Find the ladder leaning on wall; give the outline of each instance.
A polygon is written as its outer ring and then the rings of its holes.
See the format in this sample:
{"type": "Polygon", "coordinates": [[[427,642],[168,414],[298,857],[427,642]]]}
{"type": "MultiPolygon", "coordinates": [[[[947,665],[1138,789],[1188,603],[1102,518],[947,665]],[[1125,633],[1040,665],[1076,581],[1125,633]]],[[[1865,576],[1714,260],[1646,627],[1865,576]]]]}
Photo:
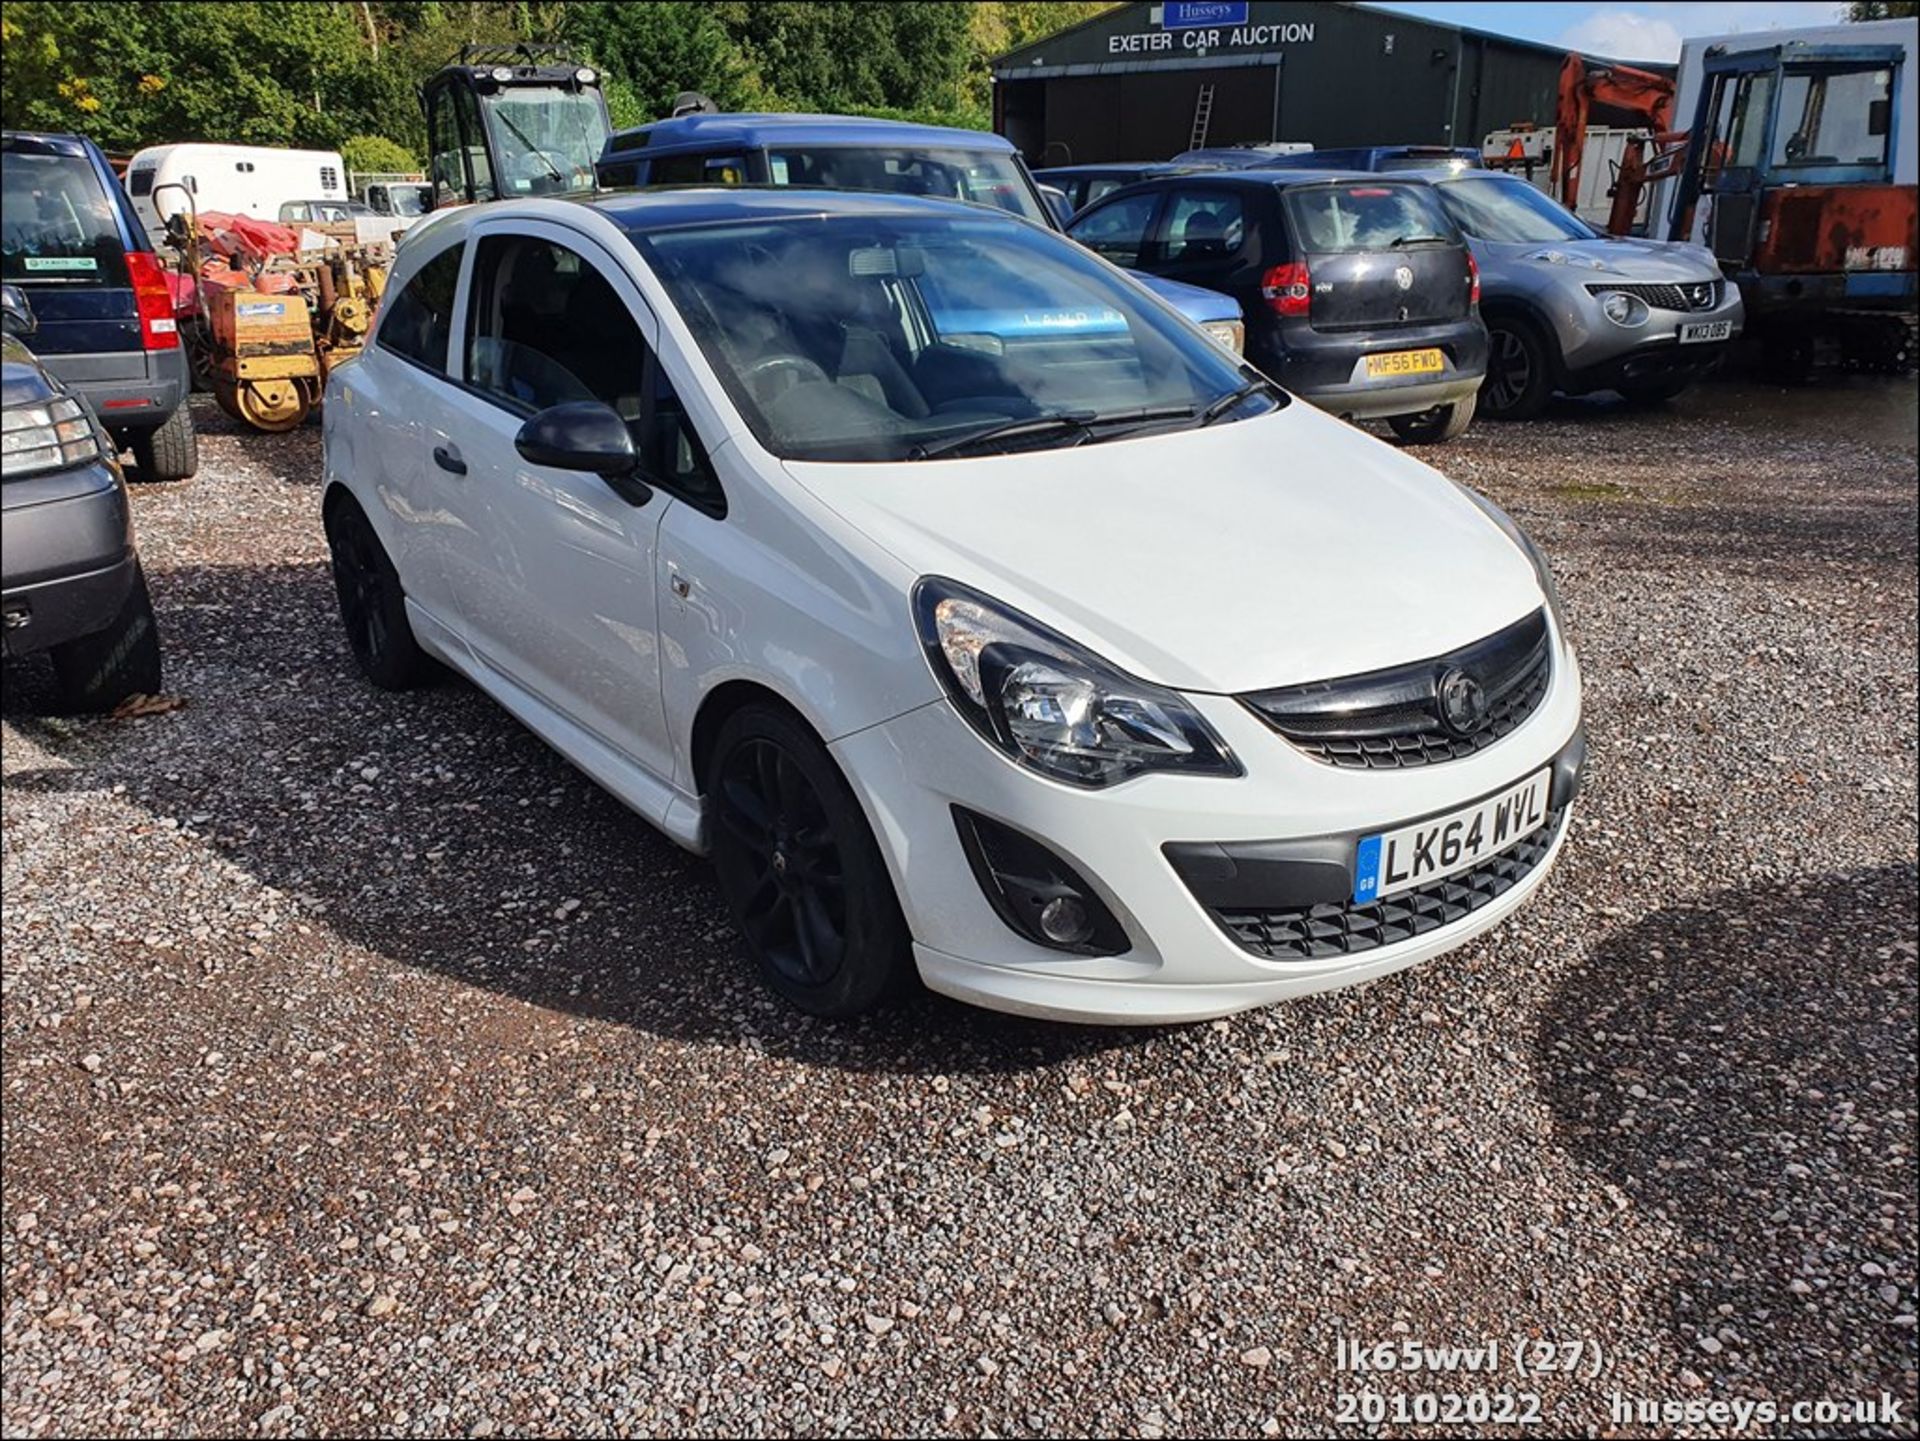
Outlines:
{"type": "Polygon", "coordinates": [[[1189,149],[1197,149],[1205,147],[1213,106],[1215,88],[1212,83],[1205,83],[1199,87],[1194,115],[1189,149]]]}

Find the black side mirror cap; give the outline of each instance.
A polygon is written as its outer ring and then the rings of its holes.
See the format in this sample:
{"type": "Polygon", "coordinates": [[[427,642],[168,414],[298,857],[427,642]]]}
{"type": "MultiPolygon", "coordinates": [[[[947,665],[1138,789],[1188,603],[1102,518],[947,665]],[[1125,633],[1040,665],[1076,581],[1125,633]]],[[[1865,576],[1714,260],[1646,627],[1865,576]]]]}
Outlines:
{"type": "Polygon", "coordinates": [[[0,285],[0,325],[6,334],[20,336],[31,335],[37,328],[37,321],[23,290],[15,284],[0,285]]]}
{"type": "Polygon", "coordinates": [[[653,492],[639,477],[640,457],[626,422],[610,407],[600,402],[569,402],[543,409],[525,422],[515,437],[515,448],[522,458],[535,465],[598,474],[631,505],[644,505],[653,492]]]}

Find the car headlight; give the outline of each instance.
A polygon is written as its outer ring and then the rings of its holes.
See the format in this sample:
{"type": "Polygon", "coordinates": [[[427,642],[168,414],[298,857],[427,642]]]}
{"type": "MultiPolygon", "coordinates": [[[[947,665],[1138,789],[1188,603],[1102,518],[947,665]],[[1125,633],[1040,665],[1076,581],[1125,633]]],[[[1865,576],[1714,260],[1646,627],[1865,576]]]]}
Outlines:
{"type": "Polygon", "coordinates": [[[1172,690],[1131,677],[1053,631],[955,582],[929,576],[918,583],[913,596],[917,627],[931,665],[960,711],[989,742],[1024,766],[1056,780],[1091,788],[1107,787],[1151,770],[1234,777],[1243,773],[1222,740],[1182,696],[1172,690]]]}
{"type": "Polygon", "coordinates": [[[104,455],[93,422],[82,402],[71,396],[57,396],[42,404],[10,408],[0,415],[0,473],[10,479],[98,460],[104,455]]]}
{"type": "Polygon", "coordinates": [[[1208,335],[1236,355],[1244,353],[1245,326],[1240,320],[1216,320],[1202,323],[1202,327],[1208,335]]]}
{"type": "Polygon", "coordinates": [[[1480,509],[1515,545],[1527,557],[1535,572],[1538,584],[1545,598],[1556,631],[1564,637],[1562,602],[1550,567],[1543,553],[1511,516],[1492,501],[1467,486],[1459,485],[1460,491],[1480,509]]]}
{"type": "Polygon", "coordinates": [[[1624,327],[1637,327],[1645,324],[1651,313],[1650,307],[1636,296],[1621,291],[1612,291],[1605,294],[1602,301],[1603,312],[1610,321],[1624,327]]]}
{"type": "Polygon", "coordinates": [[[1608,268],[1604,263],[1594,259],[1574,255],[1551,247],[1531,254],[1527,258],[1536,262],[1602,271],[1608,268]]]}

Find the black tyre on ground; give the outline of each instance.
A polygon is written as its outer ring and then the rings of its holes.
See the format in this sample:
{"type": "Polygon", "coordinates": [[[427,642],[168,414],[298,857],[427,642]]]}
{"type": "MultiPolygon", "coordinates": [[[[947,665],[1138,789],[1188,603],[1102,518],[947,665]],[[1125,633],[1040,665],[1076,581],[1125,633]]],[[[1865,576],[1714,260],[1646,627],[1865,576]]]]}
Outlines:
{"type": "Polygon", "coordinates": [[[399,578],[369,521],[353,497],[342,493],[325,508],[325,525],[340,612],[354,656],[367,678],[382,689],[402,691],[434,678],[435,664],[417,645],[405,607],[405,593],[399,578]]]}
{"type": "Polygon", "coordinates": [[[134,479],[146,481],[177,481],[191,478],[198,469],[197,440],[188,406],[183,402],[161,427],[133,436],[132,447],[137,468],[134,479]]]}
{"type": "Polygon", "coordinates": [[[158,695],[162,685],[162,661],[158,633],[144,572],[136,565],[132,584],[114,620],[104,630],[57,645],[50,650],[61,706],[71,712],[98,712],[111,710],[129,697],[137,694],[158,695]]]}
{"type": "Polygon", "coordinates": [[[1450,442],[1466,432],[1476,415],[1477,396],[1469,396],[1465,400],[1449,405],[1435,407],[1425,412],[1389,417],[1389,425],[1398,439],[1409,445],[1429,444],[1450,442]]]}
{"type": "Polygon", "coordinates": [[[1689,388],[1692,383],[1691,377],[1671,377],[1635,382],[1623,382],[1616,388],[1621,396],[1631,404],[1638,406],[1650,406],[1664,403],[1675,398],[1689,388]]]}
{"type": "Polygon", "coordinates": [[[1534,323],[1517,316],[1498,316],[1488,320],[1489,352],[1487,376],[1479,393],[1479,413],[1487,418],[1502,421],[1531,419],[1542,413],[1554,390],[1551,354],[1547,340],[1534,323]]]}
{"type": "Polygon", "coordinates": [[[910,936],[886,865],[856,796],[818,736],[792,713],[771,704],[753,704],[730,715],[715,742],[704,780],[712,818],[710,851],[736,927],[770,988],[803,1011],[830,1018],[848,1018],[873,1009],[900,991],[912,974],[910,936]]]}

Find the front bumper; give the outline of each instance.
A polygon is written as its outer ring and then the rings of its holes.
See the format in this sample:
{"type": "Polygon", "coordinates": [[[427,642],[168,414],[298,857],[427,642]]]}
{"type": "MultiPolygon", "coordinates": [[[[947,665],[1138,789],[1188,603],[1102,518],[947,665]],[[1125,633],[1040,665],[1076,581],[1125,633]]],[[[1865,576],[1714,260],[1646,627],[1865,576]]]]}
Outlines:
{"type": "Polygon", "coordinates": [[[8,480],[0,491],[0,644],[9,658],[35,652],[105,628],[117,616],[135,574],[132,528],[125,491],[116,472],[103,462],[49,474],[8,480]]]}
{"type": "Polygon", "coordinates": [[[990,1008],[1046,1017],[1117,1024],[1168,1023],[1201,1019],[1373,979],[1442,954],[1501,921],[1541,885],[1568,833],[1563,822],[1545,856],[1516,884],[1462,918],[1416,937],[1357,953],[1314,959],[1271,960],[1235,940],[1182,876],[1165,847],[1324,846],[1332,838],[1367,834],[1475,801],[1559,758],[1579,735],[1580,679],[1572,654],[1556,643],[1556,676],[1538,711],[1522,728],[1476,755],[1439,765],[1391,772],[1344,770],[1309,759],[1230,696],[1190,696],[1247,771],[1241,779],[1148,775],[1105,792],[1085,791],[1038,778],[986,745],[944,699],[842,739],[832,747],[863,803],[886,855],[912,932],[921,976],[931,989],[990,1008]],[[1124,927],[1131,946],[1121,955],[1079,958],[1029,942],[1001,920],[974,877],[951,816],[956,804],[1039,839],[1077,872],[1124,927]]]}

